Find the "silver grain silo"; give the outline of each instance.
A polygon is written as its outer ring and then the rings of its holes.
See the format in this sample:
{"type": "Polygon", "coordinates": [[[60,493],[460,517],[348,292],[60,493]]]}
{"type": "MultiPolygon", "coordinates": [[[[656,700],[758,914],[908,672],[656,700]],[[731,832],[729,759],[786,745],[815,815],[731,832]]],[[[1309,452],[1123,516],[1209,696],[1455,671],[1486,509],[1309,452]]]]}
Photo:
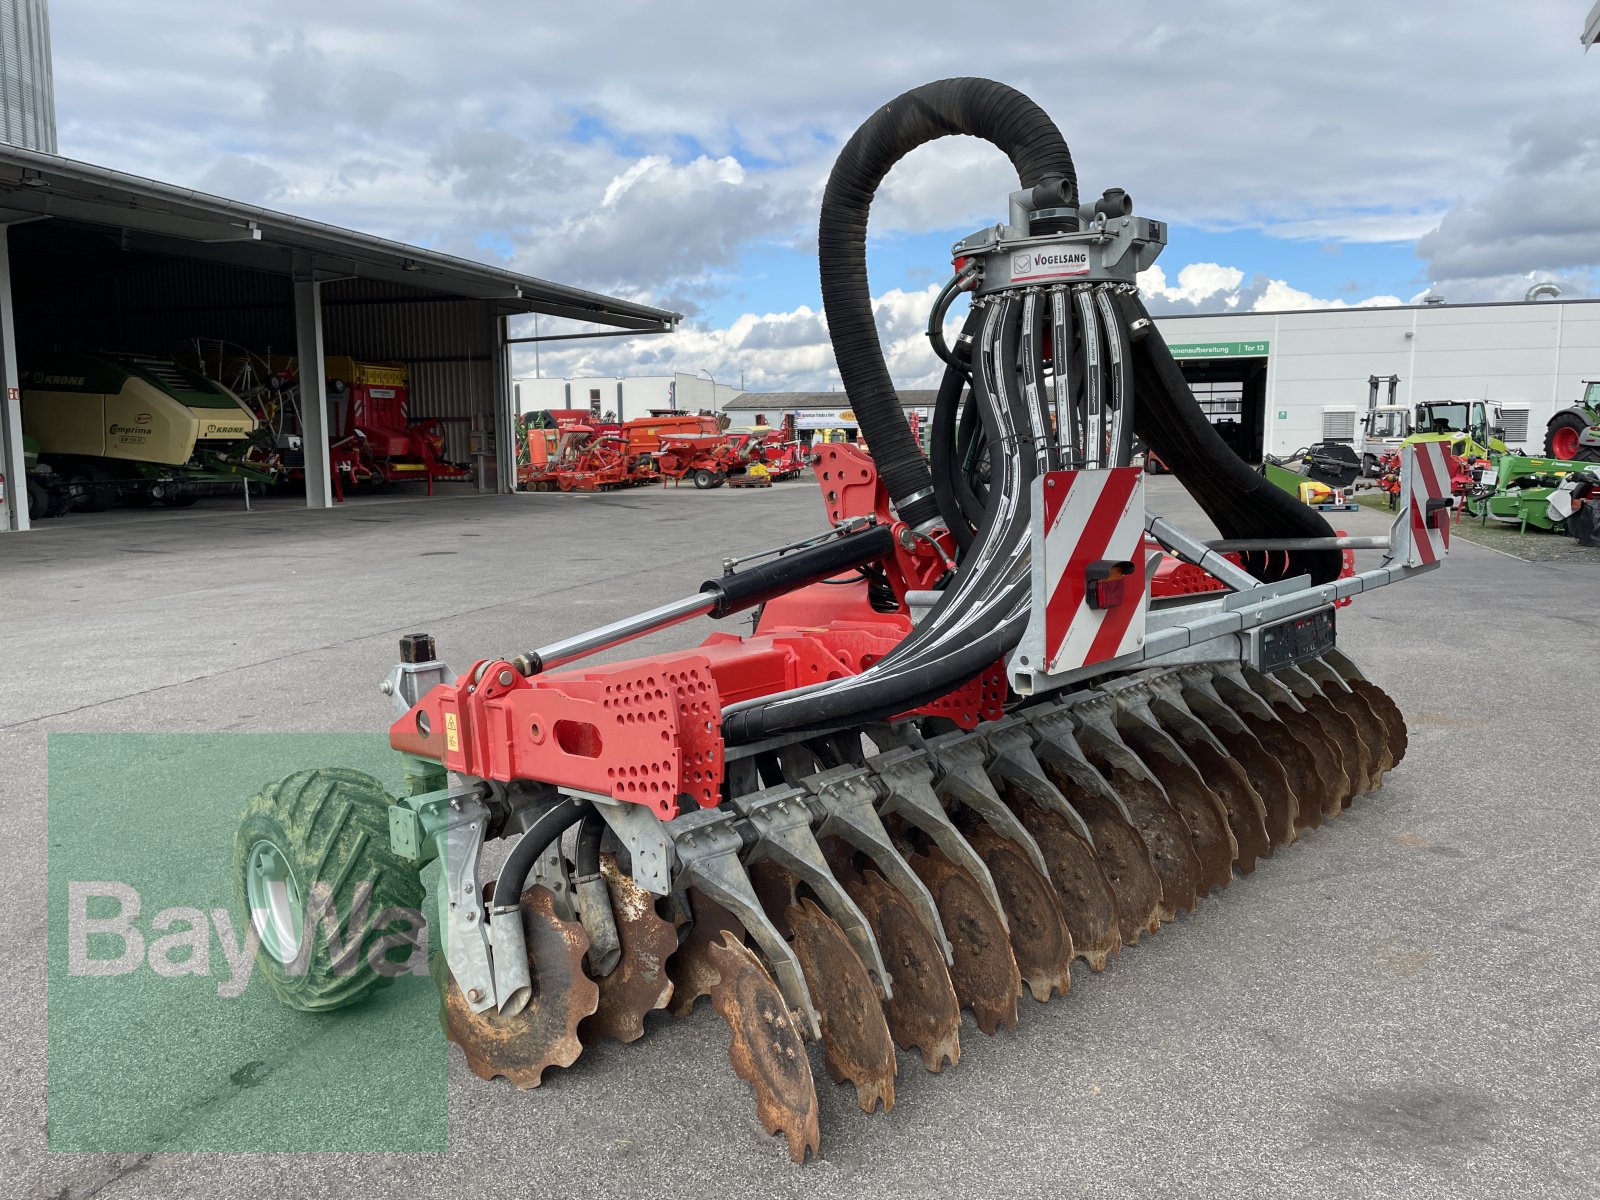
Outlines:
{"type": "Polygon", "coordinates": [[[47,0],[0,0],[0,67],[4,67],[0,85],[0,141],[34,150],[55,153],[57,148],[47,0]]]}

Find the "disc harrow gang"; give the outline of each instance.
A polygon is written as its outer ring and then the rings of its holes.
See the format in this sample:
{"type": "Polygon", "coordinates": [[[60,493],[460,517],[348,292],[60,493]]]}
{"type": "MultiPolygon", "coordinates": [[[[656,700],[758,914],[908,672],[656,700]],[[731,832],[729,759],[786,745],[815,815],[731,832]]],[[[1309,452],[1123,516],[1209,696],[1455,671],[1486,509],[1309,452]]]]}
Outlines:
{"type": "Polygon", "coordinates": [[[473,1013],[438,960],[445,1027],[476,1073],[533,1088],[549,1066],[567,1066],[603,1036],[631,1042],[645,1033],[644,1016],[661,1007],[683,1017],[707,993],[731,1030],[730,1059],[755,1094],[758,1117],[799,1162],[819,1147],[818,1105],[806,1042],[820,1040],[823,1065],[834,1082],[852,1084],[862,1112],[893,1109],[897,1048],[916,1052],[931,1073],[960,1062],[963,1007],[984,1035],[1017,1027],[1023,988],[1039,1003],[1068,992],[1074,958],[1098,972],[1117,954],[1337,813],[1354,793],[1371,790],[1404,751],[1404,725],[1389,699],[1336,654],[1266,676],[1229,663],[1148,672],[1028,707],[971,730],[885,748],[860,737],[818,739],[731,775],[752,790],[666,827],[693,826],[677,838],[679,860],[669,897],[655,897],[624,873],[611,852],[599,859],[621,952],[605,975],[588,960],[585,920],[563,921],[550,891],[532,886],[521,897],[534,997],[517,1017],[473,1013]],[[718,843],[713,830],[743,830],[718,843]]]}

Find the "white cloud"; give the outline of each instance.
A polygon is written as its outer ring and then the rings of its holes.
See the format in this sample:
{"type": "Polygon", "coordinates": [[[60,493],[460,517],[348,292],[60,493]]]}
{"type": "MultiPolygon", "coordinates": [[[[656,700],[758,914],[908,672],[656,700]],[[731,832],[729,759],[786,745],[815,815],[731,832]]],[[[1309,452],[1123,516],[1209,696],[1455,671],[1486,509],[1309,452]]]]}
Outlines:
{"type": "MultiPolygon", "coordinates": [[[[761,314],[746,313],[721,329],[690,327],[670,336],[610,343],[602,341],[575,343],[568,349],[544,349],[539,358],[544,375],[561,377],[651,375],[706,370],[722,383],[742,380],[750,391],[829,390],[840,386],[824,314],[802,305],[793,310],[761,314]]],[[[936,285],[920,290],[890,290],[873,299],[874,312],[890,376],[901,389],[937,387],[943,367],[930,348],[925,335],[926,322],[938,289],[936,285]]],[[[520,350],[515,373],[531,374],[533,355],[520,350]]]]}
{"type": "Polygon", "coordinates": [[[1147,296],[1158,296],[1169,301],[1199,304],[1221,293],[1235,293],[1244,281],[1244,272],[1239,269],[1208,262],[1188,264],[1179,271],[1177,287],[1168,286],[1164,270],[1157,264],[1139,275],[1139,284],[1147,296]]]}
{"type": "MultiPolygon", "coordinates": [[[[952,0],[862,4],[857,0],[813,0],[805,7],[746,5],[733,12],[711,0],[625,5],[461,1],[445,10],[426,0],[279,0],[270,18],[198,0],[75,0],[52,11],[62,152],[173,182],[202,185],[353,227],[476,257],[499,257],[531,273],[691,310],[739,289],[734,268],[753,247],[809,245],[823,183],[842,142],[867,115],[907,86],[973,70],[969,43],[947,35],[970,24],[972,7],[952,0]],[[816,39],[810,30],[848,27],[850,38],[816,39]]],[[[1559,280],[1569,295],[1594,294],[1600,242],[1600,136],[1593,124],[1594,63],[1576,52],[1569,5],[1522,6],[1509,25],[1497,0],[1461,0],[1449,16],[1379,0],[1263,7],[1253,0],[1190,5],[1125,0],[1116,22],[1087,22],[1074,5],[1045,6],[1022,26],[987,30],[984,61],[1060,120],[1087,194],[1125,185],[1143,212],[1178,224],[1331,242],[1419,242],[1427,278],[1452,299],[1520,297],[1530,273],[1559,280]]],[[[874,234],[971,229],[998,219],[1015,176],[996,149],[958,137],[914,152],[889,175],[872,213],[874,234]]],[[[1196,263],[1150,287],[1151,305],[1168,311],[1393,302],[1393,297],[1321,300],[1274,269],[1233,279],[1224,265],[1196,263]]],[[[809,273],[784,322],[759,317],[738,336],[818,344],[799,307],[814,294],[809,273]]],[[[828,367],[798,357],[772,372],[815,378],[828,367]]],[[[749,354],[727,328],[706,352],[749,354]]]]}
{"type": "Polygon", "coordinates": [[[1386,294],[1374,295],[1352,302],[1341,298],[1323,299],[1282,280],[1259,274],[1248,278],[1242,269],[1209,262],[1188,264],[1179,270],[1177,284],[1169,286],[1164,270],[1157,264],[1139,275],[1139,284],[1147,306],[1156,314],[1234,311],[1282,311],[1308,309],[1387,306],[1405,303],[1400,297],[1386,294]]]}

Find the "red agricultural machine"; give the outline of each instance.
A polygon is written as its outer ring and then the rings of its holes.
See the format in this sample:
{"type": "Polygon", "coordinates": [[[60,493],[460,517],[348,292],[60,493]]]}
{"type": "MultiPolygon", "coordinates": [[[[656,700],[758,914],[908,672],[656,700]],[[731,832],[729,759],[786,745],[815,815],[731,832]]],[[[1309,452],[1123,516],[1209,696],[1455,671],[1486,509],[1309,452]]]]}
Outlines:
{"type": "Polygon", "coordinates": [[[805,470],[807,462],[806,448],[793,435],[792,429],[772,429],[762,425],[747,430],[731,431],[728,436],[730,443],[738,454],[750,465],[763,467],[765,475],[774,482],[796,478],[805,470]]]}
{"type": "Polygon", "coordinates": [[[1336,646],[1338,603],[1437,567],[1448,546],[1449,478],[1435,448],[1405,450],[1400,511],[1387,538],[1351,539],[1239,461],[1211,428],[1139,297],[1134,279],[1159,254],[1167,231],[1116,189],[1084,202],[1065,142],[1045,112],[993,81],[957,78],[917,88],[875,113],[842,151],[824,195],[819,237],[823,296],[842,380],[875,457],[841,444],[813,447],[826,522],[811,539],[726,563],[693,594],[590,631],[447,668],[430,636],[409,636],[385,685],[407,785],[400,797],[351,770],[303,770],[252,798],[235,843],[239,893],[260,939],[262,973],[288,1004],[318,1010],[356,1001],[421,943],[422,867],[437,862],[436,906],[425,923],[445,1034],[475,1073],[529,1089],[603,1039],[638,1040],[652,1010],[687,1014],[705,994],[730,1029],[732,1067],[753,1091],[761,1124],[800,1162],[821,1145],[811,1048],[866,1112],[893,1108],[899,1047],[936,1073],[962,1059],[964,1008],[985,1035],[1018,1022],[1020,993],[1042,1003],[1156,931],[1378,786],[1407,750],[1399,710],[1336,646]],[[963,241],[929,324],[945,368],[925,459],[911,435],[879,350],[864,262],[868,205],[889,167],[917,146],[953,133],[985,137],[1007,153],[1021,178],[999,222],[963,241]],[[1162,458],[1221,534],[1206,540],[1146,511],[1143,473],[1129,463],[1135,435],[1162,458]],[[752,633],[716,632],[684,650],[597,665],[590,656],[682,622],[755,611],[752,633]],[[338,951],[316,935],[328,909],[372,915],[338,951]],[[959,341],[942,336],[949,305],[962,293],[972,298],[959,341]],[[1344,550],[1381,551],[1366,570],[1345,571],[1344,550]],[[497,838],[511,845],[493,873],[481,852],[497,838]]]}
{"type": "Polygon", "coordinates": [[[336,356],[326,359],[329,399],[333,414],[330,430],[330,453],[336,488],[341,492],[344,484],[393,483],[416,480],[424,481],[431,496],[435,481],[458,481],[470,478],[468,467],[445,459],[446,436],[443,423],[437,418],[413,420],[409,414],[409,375],[404,363],[370,364],[336,356]]]}
{"type": "Polygon", "coordinates": [[[518,472],[523,490],[595,492],[662,481],[691,480],[696,488],[707,489],[730,483],[735,486],[770,485],[765,467],[745,456],[713,415],[672,413],[656,413],[615,426],[580,420],[559,420],[556,430],[528,430],[528,459],[518,472]]]}

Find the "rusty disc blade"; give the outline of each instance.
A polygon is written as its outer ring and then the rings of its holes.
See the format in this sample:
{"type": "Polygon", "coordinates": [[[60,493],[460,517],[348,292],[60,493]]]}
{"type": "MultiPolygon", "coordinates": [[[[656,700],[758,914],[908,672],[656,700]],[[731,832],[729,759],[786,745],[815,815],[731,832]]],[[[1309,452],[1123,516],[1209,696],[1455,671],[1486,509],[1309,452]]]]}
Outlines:
{"type": "Polygon", "coordinates": [[[1248,782],[1261,798],[1265,817],[1265,828],[1272,848],[1287,845],[1295,841],[1300,804],[1283,760],[1273,754],[1248,730],[1230,730],[1211,725],[1212,731],[1243,771],[1248,782]]]}
{"type": "Polygon", "coordinates": [[[1366,700],[1383,723],[1387,733],[1388,748],[1393,760],[1393,765],[1397,765],[1404,759],[1408,746],[1408,731],[1403,715],[1394,700],[1381,688],[1365,679],[1355,679],[1347,681],[1351,689],[1366,700]]]}
{"type": "Polygon", "coordinates": [[[1369,782],[1372,790],[1381,788],[1384,776],[1394,765],[1393,753],[1389,745],[1389,732],[1383,720],[1364,696],[1355,690],[1339,691],[1329,688],[1330,700],[1353,720],[1372,753],[1372,768],[1369,782]]]}
{"type": "Polygon", "coordinates": [[[1201,870],[1199,895],[1203,896],[1214,888],[1226,888],[1231,882],[1236,847],[1220,801],[1194,770],[1185,763],[1173,761],[1153,751],[1141,751],[1140,755],[1149,771],[1160,783],[1172,808],[1178,812],[1189,832],[1201,870]]]}
{"type": "Polygon", "coordinates": [[[589,1047],[609,1036],[627,1044],[643,1036],[645,1014],[666,1006],[673,993],[673,984],[667,974],[666,963],[677,948],[677,933],[672,924],[657,913],[654,896],[621,872],[613,855],[601,855],[600,865],[607,887],[621,951],[616,967],[608,974],[598,979],[599,1001],[595,1012],[581,1023],[578,1036],[589,1047]]]}
{"type": "Polygon", "coordinates": [[[974,879],[931,843],[924,854],[913,855],[908,861],[933,896],[953,952],[950,976],[960,1003],[972,1012],[981,1031],[992,1036],[1001,1025],[1014,1030],[1017,1019],[1017,1001],[1021,980],[1004,923],[974,879]]]}
{"type": "Polygon", "coordinates": [[[807,897],[791,907],[787,915],[793,934],[792,944],[819,1016],[825,1063],[835,1083],[851,1082],[854,1086],[861,1111],[872,1114],[880,1104],[886,1112],[893,1109],[896,1060],[887,1023],[872,979],[839,926],[807,897]]]}
{"type": "Polygon", "coordinates": [[[1244,875],[1253,871],[1258,858],[1271,854],[1271,842],[1267,832],[1265,803],[1251,783],[1243,766],[1234,758],[1223,754],[1207,741],[1197,738],[1183,747],[1208,787],[1221,802],[1236,845],[1236,854],[1233,865],[1244,875]]]}
{"type": "Polygon", "coordinates": [[[787,916],[789,908],[797,902],[798,879],[785,868],[769,860],[763,859],[745,864],[745,869],[764,912],[782,937],[789,939],[792,935],[787,916]]]}
{"type": "MultiPolygon", "coordinates": [[[[1044,769],[1088,827],[1094,844],[1091,850],[1058,813],[1055,820],[1035,819],[1024,809],[1018,810],[1043,850],[1059,890],[1063,876],[1057,863],[1074,861],[1081,854],[1090,854],[1112,890],[1117,929],[1122,944],[1135,945],[1143,933],[1155,934],[1161,922],[1163,885],[1144,839],[1109,799],[1081,788],[1064,773],[1046,761],[1044,769]]],[[[1106,958],[1102,953],[1098,958],[1085,958],[1093,970],[1104,970],[1106,958]]],[[[1075,938],[1075,948],[1080,955],[1085,954],[1085,945],[1075,938]]],[[[1118,952],[1114,944],[1105,953],[1118,952]]]]}
{"type": "Polygon", "coordinates": [[[708,951],[725,931],[731,933],[735,940],[744,940],[743,926],[730,912],[695,889],[689,888],[685,895],[693,919],[691,927],[667,962],[667,974],[673,986],[669,1010],[675,1017],[690,1014],[699,997],[710,995],[719,975],[708,951]]]}
{"type": "MultiPolygon", "coordinates": [[[[1009,784],[1003,788],[1006,799],[1040,848],[1063,920],[1072,944],[1072,953],[1096,971],[1104,970],[1109,956],[1119,952],[1122,939],[1119,898],[1104,867],[1095,852],[1061,813],[1044,810],[1009,784]]],[[[1016,944],[1016,927],[1012,922],[1013,945],[1026,981],[1030,971],[1022,966],[1021,949],[1016,944]]],[[[998,887],[1001,881],[993,863],[988,864],[998,887]]],[[[1148,862],[1141,845],[1140,855],[1148,871],[1148,862]]],[[[1002,897],[1010,922],[1009,901],[1002,897]]],[[[1042,997],[1030,986],[1037,999],[1048,999],[1048,993],[1042,997]]]]}
{"type": "Polygon", "coordinates": [[[1343,806],[1347,808],[1356,796],[1372,790],[1371,777],[1375,756],[1354,720],[1326,697],[1312,696],[1301,700],[1311,715],[1317,719],[1324,737],[1339,747],[1349,782],[1349,790],[1343,798],[1343,806]]]}
{"type": "Polygon", "coordinates": [[[1330,796],[1330,784],[1321,773],[1318,760],[1305,740],[1291,727],[1280,721],[1247,715],[1242,718],[1252,734],[1283,767],[1296,798],[1296,836],[1321,825],[1330,803],[1337,808],[1338,798],[1330,796]]]}
{"type": "Polygon", "coordinates": [[[1134,776],[1131,772],[1091,756],[1093,762],[1122,801],[1147,848],[1151,862],[1162,883],[1160,921],[1171,922],[1178,911],[1193,912],[1201,889],[1202,869],[1187,825],[1158,789],[1146,779],[1134,776]]]}
{"type": "MultiPolygon", "coordinates": [[[[1021,847],[980,822],[966,835],[990,871],[1005,910],[1013,954],[1022,979],[1036,1002],[1047,1002],[1055,992],[1065,995],[1070,987],[1070,965],[1074,955],[1074,945],[1055,888],[1021,847]]],[[[1106,921],[1105,926],[1115,939],[1115,922],[1106,921]]]]}
{"type": "Polygon", "coordinates": [[[590,942],[580,923],[563,921],[555,915],[553,894],[537,884],[524,891],[519,901],[529,958],[533,993],[525,1009],[513,1016],[503,1016],[494,1007],[475,1014],[450,972],[443,953],[432,956],[431,971],[441,994],[440,1017],[447,1039],[461,1047],[470,1068],[482,1078],[504,1077],[520,1088],[537,1088],[547,1067],[569,1067],[584,1050],[576,1031],[581,1020],[595,1011],[599,997],[598,987],[584,972],[582,964],[590,942]]]}
{"type": "Polygon", "coordinates": [[[902,1049],[918,1049],[929,1072],[938,1073],[947,1059],[953,1066],[960,1061],[960,1006],[937,938],[918,916],[911,904],[877,872],[868,868],[856,879],[845,879],[845,887],[867,919],[891,975],[893,998],[882,1005],[894,1043],[902,1049]]]}
{"type": "Polygon", "coordinates": [[[1309,711],[1297,712],[1285,705],[1276,709],[1283,723],[1310,754],[1318,777],[1324,784],[1322,818],[1327,820],[1338,815],[1353,794],[1352,782],[1346,771],[1343,750],[1327,733],[1318,717],[1309,711]]]}
{"type": "Polygon", "coordinates": [[[818,1102],[806,1048],[781,993],[754,953],[726,931],[707,951],[719,977],[711,990],[713,1005],[732,1033],[728,1055],[737,1075],[749,1084],[756,1099],[757,1114],[768,1135],[784,1134],[791,1160],[803,1164],[808,1151],[816,1155],[820,1145],[818,1102]]]}

